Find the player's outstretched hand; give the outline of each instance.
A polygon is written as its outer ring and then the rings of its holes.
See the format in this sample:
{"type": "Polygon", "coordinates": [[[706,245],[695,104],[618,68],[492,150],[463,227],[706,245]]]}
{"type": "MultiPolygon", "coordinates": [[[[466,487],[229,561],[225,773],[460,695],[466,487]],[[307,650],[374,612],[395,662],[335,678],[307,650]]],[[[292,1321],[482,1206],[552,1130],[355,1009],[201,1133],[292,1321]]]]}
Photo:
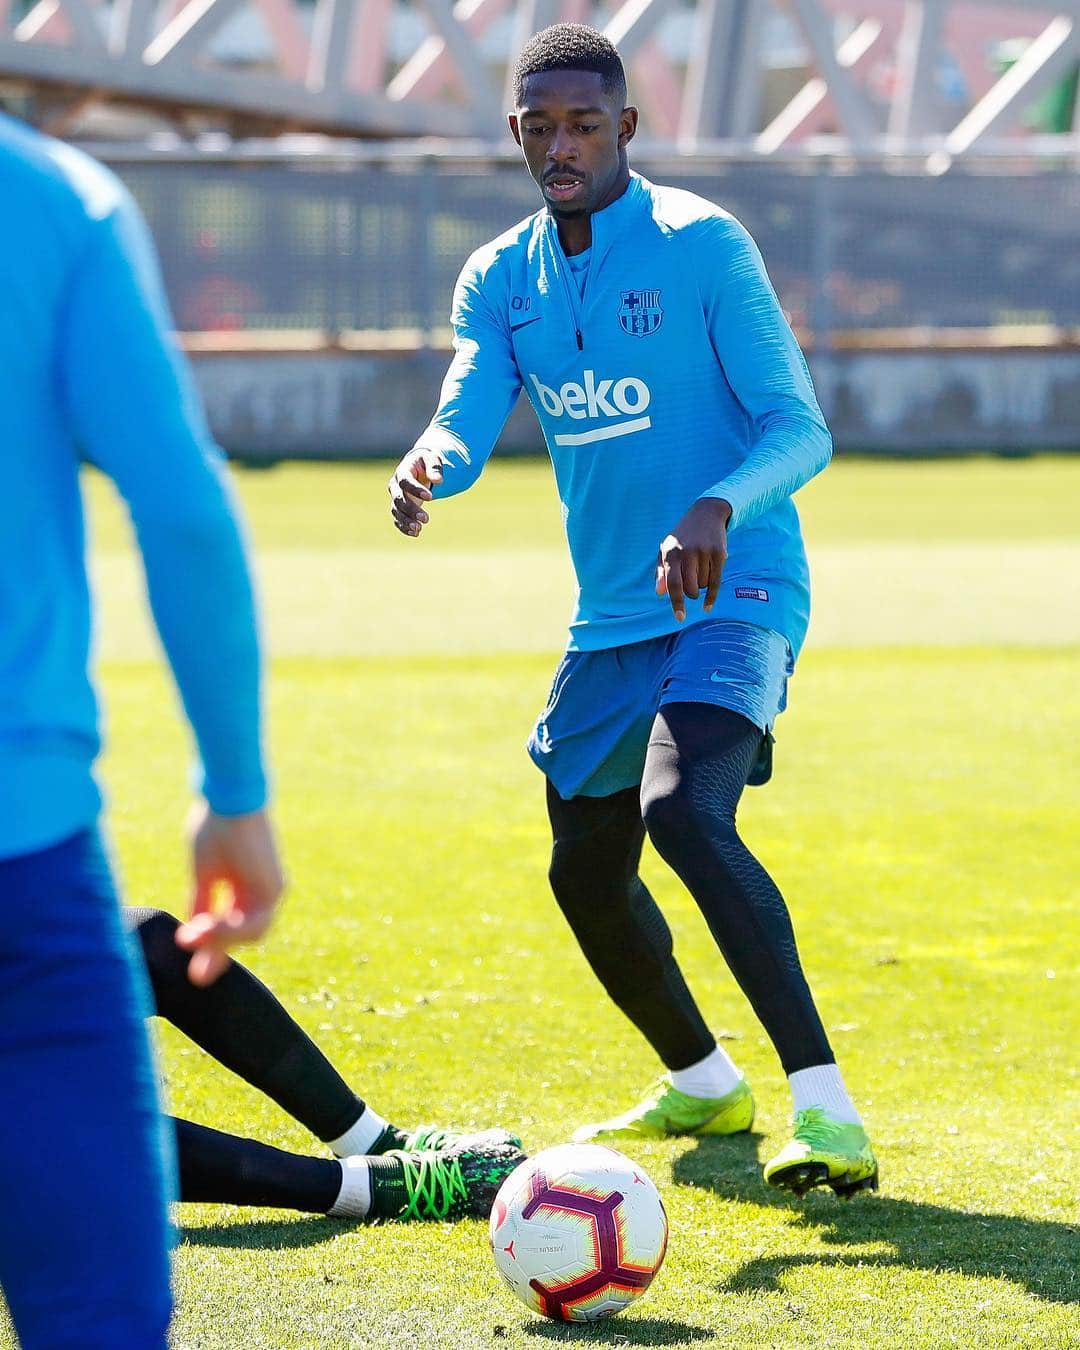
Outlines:
{"type": "Polygon", "coordinates": [[[233,817],[216,815],[202,803],[193,809],[189,825],[192,837],[194,893],[190,920],[179,927],[175,936],[179,946],[193,953],[188,969],[189,980],[200,987],[211,984],[229,967],[228,948],[237,943],[257,941],[267,931],[285,885],[272,825],[265,810],[233,817]]]}
{"type": "Polygon", "coordinates": [[[391,498],[391,513],[396,527],[406,536],[417,537],[430,518],[422,504],[433,499],[430,487],[442,481],[442,466],[445,461],[440,452],[417,446],[405,455],[395,470],[387,487],[391,498]]]}
{"type": "Polygon", "coordinates": [[[704,611],[710,611],[716,600],[727,555],[726,530],[732,507],[723,499],[701,498],[687,512],[671,534],[665,537],[659,548],[656,569],[656,591],[659,596],[667,595],[676,619],[681,623],[685,618],[685,598],[695,599],[705,590],[704,611]]]}

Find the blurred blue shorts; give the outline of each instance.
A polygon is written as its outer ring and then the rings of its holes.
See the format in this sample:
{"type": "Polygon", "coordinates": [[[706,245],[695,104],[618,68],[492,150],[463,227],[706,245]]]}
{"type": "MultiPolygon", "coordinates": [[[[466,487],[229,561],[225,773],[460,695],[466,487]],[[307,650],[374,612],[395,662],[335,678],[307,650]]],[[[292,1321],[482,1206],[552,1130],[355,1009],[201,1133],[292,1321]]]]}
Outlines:
{"type": "Polygon", "coordinates": [[[650,733],[659,708],[671,702],[696,702],[717,705],[740,714],[766,732],[786,706],[787,683],[795,664],[788,640],[775,631],[726,619],[705,619],[671,635],[599,651],[568,651],[557,669],[548,701],[527,743],[529,754],[565,800],[575,796],[601,797],[637,785],[641,780],[650,733]]]}

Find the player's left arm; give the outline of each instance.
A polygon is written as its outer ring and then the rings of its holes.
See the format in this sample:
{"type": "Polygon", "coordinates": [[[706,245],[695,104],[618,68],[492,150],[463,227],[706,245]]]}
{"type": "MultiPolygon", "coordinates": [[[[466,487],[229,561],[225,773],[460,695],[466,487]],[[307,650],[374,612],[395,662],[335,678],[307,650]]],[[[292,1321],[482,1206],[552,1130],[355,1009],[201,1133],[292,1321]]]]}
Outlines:
{"type": "Polygon", "coordinates": [[[746,230],[731,218],[716,218],[702,232],[699,270],[707,326],[716,357],[750,422],[752,439],[749,452],[738,466],[704,493],[662,543],[657,564],[657,593],[668,595],[677,618],[685,618],[684,595],[694,599],[705,589],[707,611],[715,601],[727,552],[727,533],[754,520],[789,497],[825,467],[831,458],[832,441],[814,392],[807,366],[767,275],[759,250],[746,230]]]}

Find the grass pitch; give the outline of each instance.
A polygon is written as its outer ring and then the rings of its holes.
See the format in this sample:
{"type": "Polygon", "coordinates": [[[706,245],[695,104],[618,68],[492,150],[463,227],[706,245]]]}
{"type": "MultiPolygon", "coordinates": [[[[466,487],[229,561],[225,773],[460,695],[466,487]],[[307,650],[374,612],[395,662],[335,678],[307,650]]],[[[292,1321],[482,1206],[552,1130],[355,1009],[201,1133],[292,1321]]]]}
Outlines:
{"type": "MultiPolygon", "coordinates": [[[[597,1328],[563,1328],[528,1315],[497,1280],[482,1224],[369,1228],[268,1211],[184,1207],[180,1210],[178,1347],[460,1348],[578,1342],[660,1346],[1064,1346],[1076,1343],[1080,1209],[1076,1197],[1076,942],[1080,609],[1080,542],[1075,527],[1080,461],[927,463],[839,462],[800,497],[817,582],[815,623],[779,729],[775,782],[745,797],[742,827],[789,897],[811,982],[882,1161],[882,1193],[842,1204],[823,1194],[797,1204],[762,1187],[759,1164],[784,1139],[789,1103],[780,1069],[687,895],[652,855],[645,874],[671,920],[690,985],[756,1088],[760,1113],[753,1137],[633,1148],[661,1189],[673,1226],[666,1267],[637,1309],[597,1328]]],[[[271,720],[291,893],[272,940],[248,958],[375,1108],[397,1122],[517,1123],[530,1150],[564,1139],[577,1123],[631,1102],[658,1067],[594,982],[548,895],[542,781],[520,750],[561,644],[570,591],[547,467],[497,462],[469,497],[437,506],[428,536],[407,542],[390,529],[383,486],[389,467],[291,467],[238,475],[259,551],[272,649],[271,720]]],[[[180,911],[186,900],[181,842],[186,747],[141,617],[127,541],[103,485],[94,482],[103,661],[112,747],[104,766],[128,898],[180,911]]],[[[169,1102],[184,1115],[302,1152],[319,1148],[300,1128],[166,1027],[161,1036],[169,1102]]]]}

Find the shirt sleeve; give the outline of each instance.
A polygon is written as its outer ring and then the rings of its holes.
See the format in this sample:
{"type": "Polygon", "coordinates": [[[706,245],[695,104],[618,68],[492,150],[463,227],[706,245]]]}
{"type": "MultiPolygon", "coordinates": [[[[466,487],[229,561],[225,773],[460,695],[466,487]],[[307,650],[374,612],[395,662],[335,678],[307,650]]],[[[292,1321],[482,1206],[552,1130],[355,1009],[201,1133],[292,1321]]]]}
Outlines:
{"type": "Polygon", "coordinates": [[[213,810],[223,814],[242,814],[265,805],[267,786],[261,742],[261,660],[252,584],[242,528],[221,453],[212,440],[188,370],[171,337],[172,324],[148,230],[134,203],[125,194],[107,215],[90,223],[91,235],[71,275],[60,338],[59,371],[71,432],[83,456],[113,479],[129,510],[142,556],[152,612],[198,745],[202,772],[201,788],[213,810]]]}
{"type": "Polygon", "coordinates": [[[442,482],[433,489],[434,498],[450,497],[467,489],[479,478],[520,392],[521,380],[508,328],[501,322],[484,296],[479,275],[471,264],[467,264],[456,285],[451,314],[454,356],[442,384],[437,411],[416,445],[441,451],[446,457],[442,482]]]}
{"type": "Polygon", "coordinates": [[[702,496],[727,500],[733,510],[728,528],[744,526],[788,498],[826,466],[832,454],[832,441],[814,393],[805,359],[784,316],[755,243],[745,229],[734,220],[723,219],[707,235],[707,251],[699,260],[707,323],[713,347],[729,383],[753,427],[751,448],[743,461],[702,496]]]}

